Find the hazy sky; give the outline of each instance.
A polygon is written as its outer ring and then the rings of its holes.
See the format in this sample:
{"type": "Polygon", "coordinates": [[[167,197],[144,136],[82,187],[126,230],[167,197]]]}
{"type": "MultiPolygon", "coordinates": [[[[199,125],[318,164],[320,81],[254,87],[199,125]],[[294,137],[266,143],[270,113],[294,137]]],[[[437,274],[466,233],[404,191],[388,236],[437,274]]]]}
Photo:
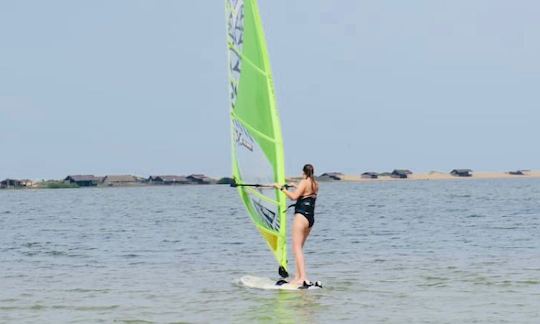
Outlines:
{"type": "MultiPolygon", "coordinates": [[[[283,128],[288,174],[298,174],[303,163],[314,163],[318,171],[364,172],[408,168],[418,171],[441,170],[463,167],[479,170],[503,170],[521,168],[540,168],[538,141],[540,137],[540,1],[463,0],[445,1],[259,0],[266,31],[283,128]]],[[[0,0],[0,177],[59,178],[69,174],[183,174],[202,172],[215,176],[230,175],[230,156],[224,10],[223,0],[173,1],[56,1],[20,1],[0,0]]]]}

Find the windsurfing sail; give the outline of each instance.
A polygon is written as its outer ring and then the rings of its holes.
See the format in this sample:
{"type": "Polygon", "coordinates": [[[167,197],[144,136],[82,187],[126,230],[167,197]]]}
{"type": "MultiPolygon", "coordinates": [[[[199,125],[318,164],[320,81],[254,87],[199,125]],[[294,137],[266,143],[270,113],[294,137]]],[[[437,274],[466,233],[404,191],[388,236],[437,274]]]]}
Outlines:
{"type": "Polygon", "coordinates": [[[232,172],[241,199],[251,219],[279,263],[280,275],[287,277],[286,226],[286,197],[282,192],[268,186],[242,186],[246,184],[260,184],[285,183],[284,157],[280,121],[276,106],[272,76],[265,38],[256,0],[226,0],[225,7],[226,12],[230,105],[231,134],[232,140],[232,172]]]}

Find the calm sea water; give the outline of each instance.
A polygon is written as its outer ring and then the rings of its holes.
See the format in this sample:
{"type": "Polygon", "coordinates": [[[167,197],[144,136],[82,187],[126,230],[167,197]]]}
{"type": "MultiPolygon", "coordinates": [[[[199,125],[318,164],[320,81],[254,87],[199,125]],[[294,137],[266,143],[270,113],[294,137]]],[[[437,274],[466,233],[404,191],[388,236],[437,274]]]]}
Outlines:
{"type": "Polygon", "coordinates": [[[327,323],[335,321],[377,323],[540,323],[540,180],[517,179],[513,180],[427,181],[322,184],[314,229],[306,245],[308,274],[312,280],[322,280],[326,287],[317,291],[274,291],[254,290],[238,286],[233,282],[244,275],[275,277],[276,267],[272,257],[246,216],[234,191],[226,186],[197,186],[48,190],[0,191],[0,322],[12,323],[115,322],[137,323],[156,322],[313,322],[327,323]]]}

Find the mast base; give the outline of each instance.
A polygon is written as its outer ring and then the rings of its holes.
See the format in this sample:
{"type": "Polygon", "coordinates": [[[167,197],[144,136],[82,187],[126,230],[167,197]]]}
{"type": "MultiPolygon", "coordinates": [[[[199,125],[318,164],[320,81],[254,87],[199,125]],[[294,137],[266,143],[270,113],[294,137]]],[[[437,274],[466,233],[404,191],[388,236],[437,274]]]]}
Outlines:
{"type": "Polygon", "coordinates": [[[278,270],[279,275],[283,278],[287,278],[289,275],[285,268],[282,266],[280,266],[278,270]]]}

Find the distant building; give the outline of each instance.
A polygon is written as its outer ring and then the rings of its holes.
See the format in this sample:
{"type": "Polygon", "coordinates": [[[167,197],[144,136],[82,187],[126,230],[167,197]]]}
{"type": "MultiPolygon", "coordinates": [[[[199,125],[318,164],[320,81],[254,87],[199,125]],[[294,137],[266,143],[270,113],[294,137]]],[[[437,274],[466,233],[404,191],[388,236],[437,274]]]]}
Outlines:
{"type": "Polygon", "coordinates": [[[0,182],[0,188],[4,189],[11,188],[18,188],[22,187],[21,181],[16,179],[5,179],[0,182]]]}
{"type": "Polygon", "coordinates": [[[338,180],[336,181],[342,180],[343,176],[343,173],[339,172],[328,172],[322,174],[318,177],[316,178],[320,181],[327,181],[338,180]]]}
{"type": "Polygon", "coordinates": [[[393,171],[393,172],[404,173],[408,175],[412,175],[414,173],[411,170],[407,169],[396,169],[394,170],[393,171]]]}
{"type": "Polygon", "coordinates": [[[28,179],[22,179],[20,180],[19,180],[21,184],[21,186],[31,188],[29,187],[33,187],[33,181],[28,179]]]}
{"type": "Polygon", "coordinates": [[[365,172],[364,173],[363,172],[361,176],[362,178],[371,179],[377,179],[378,177],[378,173],[374,172],[365,172]]]}
{"type": "Polygon", "coordinates": [[[103,180],[99,177],[95,177],[94,175],[68,175],[64,180],[64,182],[68,183],[75,184],[81,187],[86,187],[95,186],[103,180]]]}
{"type": "Polygon", "coordinates": [[[191,182],[185,176],[169,175],[163,175],[159,176],[150,176],[147,181],[151,184],[171,185],[178,184],[188,184],[191,182]]]}
{"type": "Polygon", "coordinates": [[[472,170],[470,169],[453,169],[450,173],[451,175],[461,177],[471,177],[472,175],[472,170]]]}
{"type": "Polygon", "coordinates": [[[215,184],[216,182],[215,180],[206,176],[202,174],[193,174],[186,177],[191,183],[198,184],[215,184]]]}
{"type": "Polygon", "coordinates": [[[138,181],[137,177],[130,175],[106,175],[101,182],[103,185],[110,186],[122,186],[133,185],[137,183],[138,181]]]}
{"type": "Polygon", "coordinates": [[[33,185],[33,181],[28,179],[6,179],[0,182],[0,188],[17,188],[26,187],[31,188],[33,185]]]}
{"type": "Polygon", "coordinates": [[[235,180],[232,178],[226,177],[224,177],[220,179],[217,182],[217,184],[226,184],[228,185],[235,184],[235,180]]]}
{"type": "Polygon", "coordinates": [[[153,175],[155,176],[150,176],[146,179],[146,183],[151,184],[162,184],[162,180],[161,176],[159,176],[153,175]]]}
{"type": "Polygon", "coordinates": [[[393,178],[398,178],[402,179],[407,178],[409,177],[407,176],[412,174],[412,171],[405,169],[396,169],[392,171],[393,172],[389,175],[393,178]]]}

